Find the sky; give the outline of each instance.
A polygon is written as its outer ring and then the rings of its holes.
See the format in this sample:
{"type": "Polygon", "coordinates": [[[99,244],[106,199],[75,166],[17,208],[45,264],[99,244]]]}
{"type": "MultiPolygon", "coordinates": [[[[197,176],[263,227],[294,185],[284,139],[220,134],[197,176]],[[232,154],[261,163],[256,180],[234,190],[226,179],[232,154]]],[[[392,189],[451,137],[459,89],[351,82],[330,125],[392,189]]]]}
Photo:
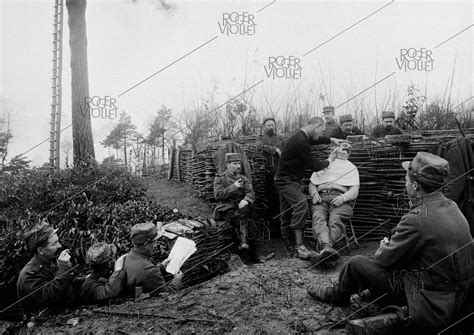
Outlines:
{"type": "MultiPolygon", "coordinates": [[[[386,107],[398,111],[406,99],[408,85],[416,85],[429,101],[440,99],[451,89],[451,105],[455,106],[473,96],[473,1],[224,1],[166,1],[172,7],[166,11],[156,0],[106,0],[88,1],[86,13],[90,96],[113,98],[117,108],[130,114],[139,131],[146,133],[156,111],[163,105],[172,109],[175,121],[213,92],[216,105],[222,104],[252,87],[246,94],[261,115],[284,116],[287,103],[297,100],[300,107],[309,101],[315,115],[321,115],[322,106],[329,104],[337,106],[336,116],[354,112],[363,106],[367,117],[373,117],[386,107]],[[415,68],[403,69],[403,63],[415,68]]],[[[3,107],[0,113],[9,112],[13,136],[10,148],[10,157],[28,150],[49,137],[52,63],[53,1],[36,1],[2,0],[0,8],[1,22],[1,72],[0,91],[3,107]]],[[[71,123],[70,66],[69,33],[65,8],[63,51],[63,85],[62,128],[71,123]]],[[[100,144],[117,123],[118,119],[93,118],[92,125],[96,156],[99,163],[109,152],[100,144]]],[[[39,166],[48,160],[48,142],[27,153],[34,166],[39,166]]],[[[72,133],[70,128],[62,133],[63,148],[70,146],[72,133]]]]}

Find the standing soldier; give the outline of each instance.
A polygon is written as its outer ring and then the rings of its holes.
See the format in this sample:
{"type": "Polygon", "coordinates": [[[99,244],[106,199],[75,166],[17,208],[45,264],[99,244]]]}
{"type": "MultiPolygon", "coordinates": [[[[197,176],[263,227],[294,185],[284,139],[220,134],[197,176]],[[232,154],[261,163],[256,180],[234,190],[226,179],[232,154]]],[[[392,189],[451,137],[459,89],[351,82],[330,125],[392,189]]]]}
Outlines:
{"type": "Polygon", "coordinates": [[[52,228],[48,223],[43,223],[27,233],[26,241],[28,249],[32,255],[31,259],[23,268],[20,273],[17,283],[17,291],[19,299],[22,299],[21,304],[25,312],[32,312],[45,307],[60,309],[72,305],[74,301],[74,296],[72,286],[76,273],[72,267],[68,250],[60,251],[62,247],[57,234],[57,230],[52,228]]]}
{"type": "Polygon", "coordinates": [[[324,136],[328,137],[332,137],[331,133],[339,131],[340,129],[339,125],[336,123],[335,118],[335,114],[334,112],[335,110],[333,106],[326,106],[324,107],[323,108],[323,117],[326,123],[325,126],[325,130],[323,134],[324,136]]]}

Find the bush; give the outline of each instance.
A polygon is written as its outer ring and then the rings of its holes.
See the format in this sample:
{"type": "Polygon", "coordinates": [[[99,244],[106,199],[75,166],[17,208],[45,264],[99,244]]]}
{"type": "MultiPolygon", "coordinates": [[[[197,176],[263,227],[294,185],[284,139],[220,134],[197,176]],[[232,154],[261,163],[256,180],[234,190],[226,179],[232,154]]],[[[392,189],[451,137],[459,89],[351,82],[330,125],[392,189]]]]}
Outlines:
{"type": "Polygon", "coordinates": [[[0,295],[10,294],[14,289],[18,274],[30,257],[24,244],[24,233],[43,220],[50,222],[58,231],[62,245],[70,250],[74,260],[79,264],[84,264],[86,250],[95,242],[102,241],[116,244],[120,254],[127,252],[130,246],[129,230],[132,225],[146,221],[171,221],[179,218],[180,214],[174,214],[170,208],[165,208],[154,202],[147,200],[145,190],[140,180],[122,169],[101,167],[96,169],[82,170],[66,170],[56,173],[38,170],[26,170],[16,175],[0,174],[0,181],[3,186],[0,192],[0,226],[2,230],[0,237],[0,295]]]}

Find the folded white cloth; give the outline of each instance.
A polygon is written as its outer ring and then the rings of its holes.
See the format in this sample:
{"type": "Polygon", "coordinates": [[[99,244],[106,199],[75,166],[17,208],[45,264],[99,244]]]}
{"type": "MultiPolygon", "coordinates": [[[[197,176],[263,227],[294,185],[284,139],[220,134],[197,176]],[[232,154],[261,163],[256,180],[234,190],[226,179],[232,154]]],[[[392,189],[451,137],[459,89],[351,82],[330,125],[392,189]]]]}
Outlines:
{"type": "Polygon", "coordinates": [[[348,160],[344,160],[337,158],[331,162],[327,168],[313,173],[310,180],[315,186],[327,183],[333,183],[348,187],[351,186],[360,186],[359,173],[356,166],[348,160]]]}

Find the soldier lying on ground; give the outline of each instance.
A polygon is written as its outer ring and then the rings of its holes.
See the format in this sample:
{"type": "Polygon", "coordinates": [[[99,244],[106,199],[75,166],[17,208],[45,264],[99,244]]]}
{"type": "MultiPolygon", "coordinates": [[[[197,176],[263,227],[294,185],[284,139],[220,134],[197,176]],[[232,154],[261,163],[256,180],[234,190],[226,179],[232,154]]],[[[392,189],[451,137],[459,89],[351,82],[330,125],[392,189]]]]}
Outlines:
{"type": "Polygon", "coordinates": [[[339,283],[332,286],[316,284],[307,289],[312,297],[325,302],[333,302],[339,305],[348,305],[352,294],[368,289],[372,295],[371,300],[379,299],[378,303],[389,304],[408,305],[408,313],[414,327],[427,334],[446,328],[460,316],[464,304],[468,302],[469,287],[474,284],[474,243],[469,231],[468,223],[455,203],[444,196],[441,191],[448,172],[448,162],[440,157],[424,152],[419,152],[412,162],[403,162],[402,166],[406,171],[406,191],[411,200],[411,210],[402,217],[390,239],[386,238],[381,241],[374,260],[361,256],[352,257],[340,272],[339,283]]]}
{"type": "Polygon", "coordinates": [[[19,299],[25,298],[21,302],[21,306],[25,312],[33,312],[42,308],[47,307],[59,310],[74,304],[74,295],[72,286],[76,273],[72,267],[68,250],[61,251],[62,247],[57,234],[57,230],[50,226],[46,223],[42,223],[26,234],[26,243],[29,251],[32,255],[31,259],[23,268],[20,273],[17,283],[17,291],[19,299]]]}
{"type": "Polygon", "coordinates": [[[180,272],[174,276],[168,284],[164,278],[170,276],[165,269],[170,260],[167,259],[157,266],[151,262],[151,258],[155,243],[158,236],[157,228],[155,224],[148,222],[134,225],[131,230],[131,239],[133,244],[133,248],[125,257],[123,271],[126,273],[125,294],[134,296],[135,292],[135,287],[142,287],[142,292],[156,295],[159,293],[172,293],[182,288],[182,278],[183,274],[180,272]]]}
{"type": "Polygon", "coordinates": [[[351,218],[353,213],[353,201],[357,198],[359,189],[359,174],[356,166],[348,160],[350,152],[349,146],[344,143],[335,149],[336,154],[336,158],[329,164],[328,168],[313,173],[310,180],[309,187],[309,193],[312,197],[312,228],[320,253],[311,253],[311,260],[313,264],[338,260],[339,254],[332,246],[340,246],[346,244],[346,226],[351,218]]]}
{"type": "Polygon", "coordinates": [[[82,284],[80,291],[80,304],[95,304],[107,302],[110,298],[115,298],[119,295],[123,288],[125,280],[125,271],[122,272],[125,254],[116,260],[116,247],[112,244],[108,244],[104,242],[100,242],[95,244],[88,249],[86,262],[91,266],[93,271],[82,284]],[[112,267],[114,272],[111,274],[112,267]]]}

